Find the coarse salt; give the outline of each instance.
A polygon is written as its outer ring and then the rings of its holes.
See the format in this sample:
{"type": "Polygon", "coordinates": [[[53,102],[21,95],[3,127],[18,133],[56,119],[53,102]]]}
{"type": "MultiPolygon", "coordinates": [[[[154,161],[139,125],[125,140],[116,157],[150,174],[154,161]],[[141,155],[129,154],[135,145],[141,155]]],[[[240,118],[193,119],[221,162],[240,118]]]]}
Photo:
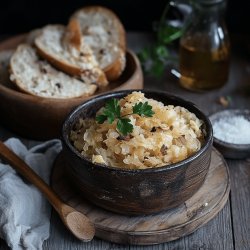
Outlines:
{"type": "Polygon", "coordinates": [[[236,115],[236,116],[229,117],[225,117],[221,118],[217,121],[215,121],[213,125],[214,137],[220,140],[228,143],[241,144],[250,144],[250,121],[245,118],[245,117],[240,115],[236,115]]]}

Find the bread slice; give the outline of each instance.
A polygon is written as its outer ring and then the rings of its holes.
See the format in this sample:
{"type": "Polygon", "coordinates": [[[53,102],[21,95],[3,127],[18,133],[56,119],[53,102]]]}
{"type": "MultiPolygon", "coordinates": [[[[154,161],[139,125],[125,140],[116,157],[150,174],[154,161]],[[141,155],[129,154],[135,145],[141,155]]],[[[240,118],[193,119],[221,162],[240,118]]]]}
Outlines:
{"type": "Polygon", "coordinates": [[[65,46],[68,46],[68,49],[71,49],[71,47],[75,48],[76,50],[81,51],[81,48],[83,40],[82,38],[80,25],[78,21],[76,19],[72,19],[69,23],[67,27],[66,26],[66,31],[64,36],[63,39],[64,39],[63,41],[65,46]]]}
{"type": "Polygon", "coordinates": [[[48,25],[43,28],[41,33],[35,40],[35,45],[41,57],[47,60],[54,66],[60,70],[70,75],[80,77],[84,81],[90,83],[95,83],[100,86],[104,86],[108,84],[106,77],[104,73],[99,67],[97,62],[91,50],[88,46],[81,42],[80,50],[73,45],[65,42],[67,39],[65,40],[68,36],[67,32],[69,32],[70,26],[67,30],[63,25],[48,25]]]}
{"type": "Polygon", "coordinates": [[[97,87],[96,85],[85,83],[57,70],[50,65],[47,61],[40,60],[37,55],[35,49],[31,46],[27,44],[20,44],[11,58],[10,63],[10,69],[11,73],[10,78],[17,86],[21,90],[30,94],[42,97],[57,98],[70,98],[82,96],[87,96],[92,95],[95,91],[97,87]]]}
{"type": "Polygon", "coordinates": [[[70,20],[77,19],[80,24],[83,38],[85,44],[89,45],[93,51],[96,58],[101,68],[105,73],[109,81],[116,80],[121,74],[125,67],[126,61],[126,44],[125,31],[123,26],[118,17],[110,10],[106,8],[99,6],[89,6],[81,9],[77,11],[71,16],[70,20]]]}

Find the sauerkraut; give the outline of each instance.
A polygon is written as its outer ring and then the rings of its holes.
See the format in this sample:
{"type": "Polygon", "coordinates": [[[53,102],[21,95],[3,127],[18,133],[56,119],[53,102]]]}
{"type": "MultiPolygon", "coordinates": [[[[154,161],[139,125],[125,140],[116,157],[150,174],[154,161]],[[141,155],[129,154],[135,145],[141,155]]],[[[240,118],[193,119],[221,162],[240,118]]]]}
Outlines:
{"type": "MultiPolygon", "coordinates": [[[[127,115],[126,117],[130,119],[133,126],[133,130],[128,136],[122,136],[117,130],[115,121],[110,125],[107,120],[103,124],[99,124],[93,119],[79,119],[73,130],[71,131],[70,138],[75,148],[85,157],[89,158],[92,162],[118,168],[133,169],[143,169],[159,167],[172,164],[183,160],[192,155],[200,149],[204,139],[204,134],[202,130],[203,121],[199,119],[192,113],[183,107],[170,105],[166,105],[156,100],[146,98],[142,92],[134,92],[119,100],[121,108],[121,115],[127,115]],[[155,114],[151,117],[143,117],[132,113],[132,107],[139,102],[148,102],[155,114]]],[[[100,109],[97,114],[101,113],[103,109],[100,109]]]]}

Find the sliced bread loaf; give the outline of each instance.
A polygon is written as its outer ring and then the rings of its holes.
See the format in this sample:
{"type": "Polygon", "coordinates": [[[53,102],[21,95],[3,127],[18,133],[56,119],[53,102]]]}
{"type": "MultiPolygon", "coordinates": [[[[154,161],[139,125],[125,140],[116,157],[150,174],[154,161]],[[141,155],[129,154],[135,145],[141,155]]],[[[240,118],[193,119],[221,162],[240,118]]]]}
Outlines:
{"type": "Polygon", "coordinates": [[[81,27],[81,30],[84,41],[84,43],[90,46],[93,51],[96,58],[101,68],[105,72],[107,79],[111,81],[117,79],[121,74],[125,67],[126,40],[125,35],[125,31],[123,26],[118,17],[110,10],[106,8],[99,6],[88,6],[77,11],[72,15],[70,20],[74,19],[78,20],[81,27]]]}
{"type": "Polygon", "coordinates": [[[47,61],[40,60],[37,55],[35,49],[31,46],[27,44],[20,44],[11,58],[10,63],[10,69],[11,73],[10,78],[17,86],[21,90],[30,94],[43,97],[58,98],[70,98],[82,96],[87,96],[92,95],[95,91],[97,87],[96,85],[85,83],[57,70],[50,65],[47,61]]]}
{"type": "Polygon", "coordinates": [[[49,61],[52,65],[70,75],[80,77],[84,81],[90,83],[95,83],[100,86],[104,86],[108,83],[104,72],[100,69],[91,49],[90,50],[89,46],[81,42],[80,49],[73,44],[65,42],[69,36],[71,36],[74,31],[74,25],[73,30],[70,26],[66,29],[63,25],[48,25],[42,29],[41,33],[35,40],[35,44],[41,57],[49,61]],[[72,34],[68,35],[69,31],[72,34]]]}

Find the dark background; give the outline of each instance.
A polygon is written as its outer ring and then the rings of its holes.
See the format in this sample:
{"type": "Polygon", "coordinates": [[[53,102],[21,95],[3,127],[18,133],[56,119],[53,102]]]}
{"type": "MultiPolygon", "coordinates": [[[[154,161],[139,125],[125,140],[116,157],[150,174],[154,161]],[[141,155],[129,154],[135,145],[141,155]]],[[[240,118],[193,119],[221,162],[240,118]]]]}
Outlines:
{"type": "MultiPolygon", "coordinates": [[[[90,1],[80,0],[69,0],[65,1],[53,0],[48,1],[48,0],[39,1],[31,0],[0,0],[0,35],[8,34],[13,34],[25,32],[35,28],[40,27],[49,23],[61,23],[66,24],[69,16],[77,9],[83,6],[96,4],[106,6],[112,9],[120,18],[127,30],[139,30],[150,31],[151,27],[152,21],[159,19],[166,2],[162,0],[132,0],[105,0],[94,0],[90,1]]],[[[225,17],[228,28],[231,33],[239,33],[250,34],[250,0],[228,0],[226,13],[225,17]]]]}

